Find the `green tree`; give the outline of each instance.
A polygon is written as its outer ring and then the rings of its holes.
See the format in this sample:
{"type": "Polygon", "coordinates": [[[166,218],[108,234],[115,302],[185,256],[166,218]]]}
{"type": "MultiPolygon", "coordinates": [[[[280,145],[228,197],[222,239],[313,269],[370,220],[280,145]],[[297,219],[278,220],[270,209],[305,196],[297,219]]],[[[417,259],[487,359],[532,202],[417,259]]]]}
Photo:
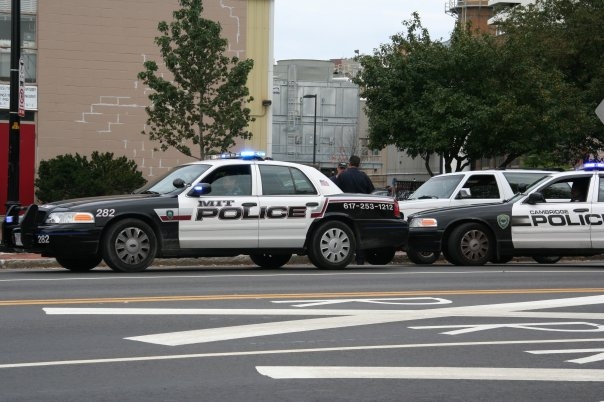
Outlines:
{"type": "Polygon", "coordinates": [[[144,63],[145,70],[137,76],[154,91],[149,97],[151,104],[146,110],[148,115],[147,131],[142,131],[152,140],[159,142],[162,151],[174,148],[186,155],[200,159],[211,153],[224,152],[234,145],[237,137],[248,139],[252,135],[247,129],[249,122],[254,121],[245,105],[253,100],[246,85],[247,77],[253,66],[253,60],[240,60],[236,57],[229,58],[223,55],[227,48],[227,40],[221,37],[221,27],[219,23],[202,18],[203,7],[201,0],[179,0],[181,8],[173,12],[174,21],[168,23],[163,21],[158,24],[160,35],[155,38],[165,65],[172,77],[171,81],[163,78],[155,61],[149,60],[144,63]],[[199,149],[192,151],[191,144],[199,149]]]}
{"type": "Polygon", "coordinates": [[[145,184],[146,180],[138,170],[135,162],[123,156],[115,159],[113,153],[101,153],[94,151],[89,162],[86,156],[65,154],[49,160],[41,161],[38,170],[38,176],[35,181],[36,191],[36,197],[44,203],[60,200],[93,196],[122,194],[129,193],[145,184]]]}
{"type": "Polygon", "coordinates": [[[443,158],[445,171],[464,169],[482,158],[504,157],[500,166],[506,166],[519,157],[537,152],[559,163],[569,160],[560,154],[568,151],[568,143],[578,143],[585,138],[584,129],[589,121],[580,89],[567,80],[562,72],[529,55],[520,41],[473,32],[467,27],[456,27],[449,43],[432,42],[416,13],[412,19],[403,23],[407,29],[405,34],[391,36],[392,43],[384,45],[371,56],[361,56],[362,72],[354,79],[361,87],[361,95],[367,99],[366,109],[369,119],[369,145],[380,149],[392,143],[411,156],[424,158],[428,172],[432,174],[427,163],[431,155],[438,154],[443,158]]]}
{"type": "Polygon", "coordinates": [[[567,88],[560,88],[566,92],[569,85],[572,89],[569,95],[560,94],[560,99],[575,103],[574,109],[569,109],[565,120],[566,130],[571,134],[559,140],[556,148],[545,153],[536,148],[530,153],[533,159],[548,159],[560,163],[575,164],[585,154],[596,154],[602,149],[604,140],[604,127],[593,111],[604,97],[604,8],[604,2],[600,0],[539,0],[534,4],[523,7],[516,7],[501,24],[507,46],[516,50],[517,59],[531,60],[546,69],[560,74],[567,88]]]}

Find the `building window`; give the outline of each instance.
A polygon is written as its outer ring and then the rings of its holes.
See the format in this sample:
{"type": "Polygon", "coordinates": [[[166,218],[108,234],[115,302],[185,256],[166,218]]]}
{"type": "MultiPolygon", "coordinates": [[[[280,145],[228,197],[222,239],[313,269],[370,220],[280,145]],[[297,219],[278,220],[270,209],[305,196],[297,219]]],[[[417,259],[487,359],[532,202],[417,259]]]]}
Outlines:
{"type": "MultiPolygon", "coordinates": [[[[36,32],[36,15],[21,14],[21,52],[25,65],[25,74],[26,82],[31,83],[36,82],[37,51],[36,32]]],[[[6,13],[0,13],[0,81],[10,81],[11,47],[11,15],[6,13]]]]}

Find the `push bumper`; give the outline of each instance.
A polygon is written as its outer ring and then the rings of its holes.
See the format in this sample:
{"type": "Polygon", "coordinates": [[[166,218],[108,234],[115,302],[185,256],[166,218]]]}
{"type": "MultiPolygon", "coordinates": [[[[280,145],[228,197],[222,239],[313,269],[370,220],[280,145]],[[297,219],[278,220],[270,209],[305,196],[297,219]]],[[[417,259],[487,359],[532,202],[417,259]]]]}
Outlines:
{"type": "Polygon", "coordinates": [[[434,229],[418,228],[410,228],[408,233],[407,242],[407,248],[422,252],[432,252],[436,253],[441,251],[442,245],[442,232],[434,229]]]}

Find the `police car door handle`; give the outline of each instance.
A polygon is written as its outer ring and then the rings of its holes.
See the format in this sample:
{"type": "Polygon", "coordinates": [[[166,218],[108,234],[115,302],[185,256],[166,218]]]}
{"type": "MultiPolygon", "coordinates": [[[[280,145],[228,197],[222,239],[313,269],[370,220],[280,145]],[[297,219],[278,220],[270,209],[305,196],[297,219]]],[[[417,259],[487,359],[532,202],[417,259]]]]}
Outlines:
{"type": "Polygon", "coordinates": [[[573,212],[581,213],[583,212],[587,212],[590,210],[587,208],[576,208],[578,209],[573,209],[573,212]]]}
{"type": "Polygon", "coordinates": [[[307,205],[305,206],[310,207],[317,207],[319,204],[316,202],[309,202],[305,204],[307,205]]]}
{"type": "Polygon", "coordinates": [[[243,203],[242,206],[246,207],[250,207],[257,206],[257,203],[253,202],[245,202],[247,203],[243,203]]]}

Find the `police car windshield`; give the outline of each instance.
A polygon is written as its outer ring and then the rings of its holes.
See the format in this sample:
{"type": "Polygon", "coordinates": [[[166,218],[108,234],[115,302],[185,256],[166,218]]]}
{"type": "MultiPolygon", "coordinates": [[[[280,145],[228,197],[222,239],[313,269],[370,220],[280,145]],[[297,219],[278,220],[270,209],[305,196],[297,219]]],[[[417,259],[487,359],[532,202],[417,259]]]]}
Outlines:
{"type": "Polygon", "coordinates": [[[200,164],[191,164],[189,165],[184,165],[176,167],[160,179],[145,186],[135,191],[135,193],[144,194],[142,193],[161,194],[168,194],[177,191],[182,191],[184,188],[178,188],[174,186],[174,180],[181,179],[185,182],[185,188],[199,178],[201,174],[208,170],[212,165],[200,164]]]}
{"type": "Polygon", "coordinates": [[[428,199],[446,199],[450,198],[463,177],[462,175],[447,175],[445,176],[435,176],[431,178],[419,187],[407,200],[428,199]]]}

